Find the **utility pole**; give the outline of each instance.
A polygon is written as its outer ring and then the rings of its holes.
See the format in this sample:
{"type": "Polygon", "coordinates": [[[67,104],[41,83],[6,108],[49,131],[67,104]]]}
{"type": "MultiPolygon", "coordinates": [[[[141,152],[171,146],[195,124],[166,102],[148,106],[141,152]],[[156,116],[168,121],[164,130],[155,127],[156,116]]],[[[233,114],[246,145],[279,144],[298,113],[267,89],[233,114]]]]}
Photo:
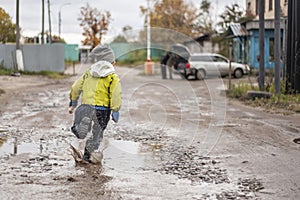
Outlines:
{"type": "Polygon", "coordinates": [[[19,21],[19,0],[16,0],[16,50],[15,54],[12,52],[11,51],[13,62],[13,66],[14,72],[10,75],[15,76],[20,76],[20,73],[17,71],[19,70],[18,63],[18,52],[22,51],[20,49],[20,38],[19,21]]]}
{"type": "Polygon", "coordinates": [[[19,21],[19,0],[16,0],[16,49],[20,49],[20,36],[19,21]]]}
{"type": "Polygon", "coordinates": [[[274,50],[275,62],[275,67],[274,71],[275,79],[275,93],[276,95],[280,95],[280,45],[281,47],[280,40],[281,35],[280,30],[280,0],[275,0],[275,11],[274,16],[275,22],[274,20],[275,26],[275,40],[274,38],[275,46],[274,50]]]}
{"type": "Polygon", "coordinates": [[[218,15],[218,0],[216,0],[216,2],[215,7],[216,5],[215,12],[215,24],[218,20],[217,21],[218,15]]]}
{"type": "Polygon", "coordinates": [[[264,50],[265,46],[264,42],[265,34],[264,18],[265,8],[265,2],[266,1],[262,0],[257,1],[259,2],[259,43],[260,41],[259,48],[260,49],[259,52],[260,53],[259,60],[260,65],[259,68],[259,87],[260,91],[263,91],[264,89],[265,69],[264,68],[264,56],[265,52],[264,50]]]}
{"type": "Polygon", "coordinates": [[[62,7],[67,5],[71,5],[71,3],[66,3],[62,5],[61,6],[59,10],[58,16],[58,20],[59,24],[58,23],[59,29],[59,38],[61,38],[61,20],[62,22],[61,17],[61,11],[62,7]]]}
{"type": "Polygon", "coordinates": [[[289,93],[300,93],[300,41],[300,19],[299,21],[300,15],[300,4],[299,0],[289,0],[288,3],[288,17],[287,50],[287,57],[286,62],[287,60],[286,83],[286,91],[289,93]]]}
{"type": "Polygon", "coordinates": [[[150,62],[151,60],[151,37],[150,22],[150,5],[149,0],[147,0],[147,61],[150,62]]]}
{"type": "Polygon", "coordinates": [[[59,24],[58,23],[59,31],[59,40],[61,37],[61,12],[59,9],[58,18],[58,22],[59,24]]]}
{"type": "Polygon", "coordinates": [[[42,0],[42,25],[41,40],[41,44],[44,44],[44,0],[42,0]]]}
{"type": "Polygon", "coordinates": [[[48,0],[48,13],[49,27],[49,42],[51,45],[52,41],[52,37],[51,22],[51,15],[50,4],[50,0],[48,0]]]}
{"type": "Polygon", "coordinates": [[[147,7],[148,5],[147,10],[147,59],[145,63],[145,74],[154,74],[154,66],[152,61],[151,60],[151,37],[150,20],[150,3],[149,1],[151,0],[147,0],[147,7]]]}

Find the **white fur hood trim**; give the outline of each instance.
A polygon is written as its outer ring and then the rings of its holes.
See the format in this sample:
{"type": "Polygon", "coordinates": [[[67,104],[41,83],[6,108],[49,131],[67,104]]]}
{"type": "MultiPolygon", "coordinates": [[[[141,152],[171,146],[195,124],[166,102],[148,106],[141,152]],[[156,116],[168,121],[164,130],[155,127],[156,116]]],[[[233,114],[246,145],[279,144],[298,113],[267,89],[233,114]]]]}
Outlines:
{"type": "Polygon", "coordinates": [[[106,61],[99,61],[95,63],[90,67],[90,74],[94,77],[105,77],[113,73],[115,73],[115,70],[112,64],[106,61]]]}

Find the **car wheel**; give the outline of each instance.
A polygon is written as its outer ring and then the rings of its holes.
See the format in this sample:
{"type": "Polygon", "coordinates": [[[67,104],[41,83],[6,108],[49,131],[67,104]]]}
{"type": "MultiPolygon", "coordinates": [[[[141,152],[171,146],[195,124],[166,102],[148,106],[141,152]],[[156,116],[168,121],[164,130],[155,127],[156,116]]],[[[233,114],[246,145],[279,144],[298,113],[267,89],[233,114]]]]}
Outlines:
{"type": "Polygon", "coordinates": [[[241,78],[243,76],[243,72],[242,69],[236,69],[234,72],[234,77],[237,78],[241,78]]]}
{"type": "Polygon", "coordinates": [[[206,74],[204,70],[202,69],[198,69],[200,70],[196,70],[195,73],[195,77],[197,80],[201,80],[204,79],[206,74]]]}

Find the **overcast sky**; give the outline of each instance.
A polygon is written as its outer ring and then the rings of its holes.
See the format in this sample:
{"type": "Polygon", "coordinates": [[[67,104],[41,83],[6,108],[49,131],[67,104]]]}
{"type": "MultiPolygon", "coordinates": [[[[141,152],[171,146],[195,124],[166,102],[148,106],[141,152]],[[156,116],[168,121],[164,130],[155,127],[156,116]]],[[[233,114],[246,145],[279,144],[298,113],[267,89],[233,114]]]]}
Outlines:
{"type": "MultiPolygon", "coordinates": [[[[141,29],[143,26],[144,18],[141,14],[140,10],[140,6],[147,6],[147,0],[50,0],[51,10],[51,14],[52,34],[58,35],[58,15],[60,8],[62,21],[61,28],[61,36],[69,43],[79,44],[82,39],[81,32],[82,34],[82,29],[79,25],[78,19],[80,11],[80,7],[85,6],[88,1],[91,7],[96,8],[101,11],[110,10],[113,20],[111,24],[109,33],[107,35],[107,39],[111,38],[119,34],[124,26],[129,25],[133,27],[133,29],[141,29]],[[71,5],[63,5],[69,3],[71,5]]],[[[41,32],[41,14],[42,0],[20,0],[20,26],[22,29],[22,34],[26,36],[34,36],[41,32]]],[[[245,6],[245,0],[210,0],[214,9],[221,13],[226,5],[236,2],[244,8],[245,6]]],[[[14,23],[15,23],[16,9],[15,0],[0,0],[0,6],[11,16],[14,23]]],[[[47,0],[45,0],[45,30],[49,30],[47,6],[47,0]]],[[[184,0],[187,2],[192,2],[195,6],[199,7],[201,0],[184,0]]],[[[212,13],[213,20],[216,15],[212,13]]]]}

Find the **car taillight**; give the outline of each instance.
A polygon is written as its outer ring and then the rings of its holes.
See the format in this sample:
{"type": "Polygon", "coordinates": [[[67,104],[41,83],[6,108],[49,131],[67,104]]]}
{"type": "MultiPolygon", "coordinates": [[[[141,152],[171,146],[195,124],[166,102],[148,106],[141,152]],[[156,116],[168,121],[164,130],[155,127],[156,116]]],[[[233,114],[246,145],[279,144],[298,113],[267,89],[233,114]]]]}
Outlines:
{"type": "Polygon", "coordinates": [[[189,69],[190,67],[190,63],[186,63],[186,68],[189,69]]]}

